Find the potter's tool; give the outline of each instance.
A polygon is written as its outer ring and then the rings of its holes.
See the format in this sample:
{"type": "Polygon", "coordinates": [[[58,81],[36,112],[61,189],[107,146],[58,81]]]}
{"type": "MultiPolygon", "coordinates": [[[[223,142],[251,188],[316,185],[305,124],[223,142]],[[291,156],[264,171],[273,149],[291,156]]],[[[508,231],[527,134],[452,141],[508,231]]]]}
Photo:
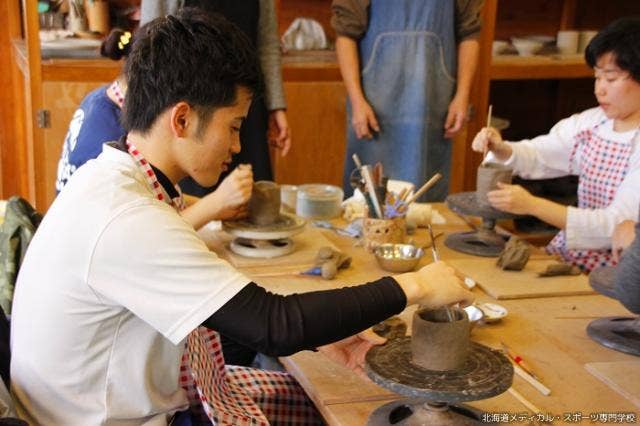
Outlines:
{"type": "Polygon", "coordinates": [[[443,177],[440,173],[437,173],[431,177],[420,189],[413,194],[413,196],[406,200],[406,206],[412,203],[432,187],[443,177]]]}
{"type": "Polygon", "coordinates": [[[507,390],[511,394],[528,409],[532,412],[537,414],[538,413],[543,413],[540,409],[525,398],[517,391],[511,387],[507,390]]]}
{"type": "MultiPolygon", "coordinates": [[[[606,317],[594,320],[587,327],[587,333],[591,339],[602,345],[611,349],[627,353],[633,355],[640,356],[640,317],[627,316],[629,317],[606,317]]],[[[616,299],[613,280],[616,269],[615,267],[602,267],[593,270],[589,276],[589,283],[594,290],[603,295],[616,299]]]]}
{"type": "MultiPolygon", "coordinates": [[[[432,256],[434,262],[438,262],[440,259],[435,240],[431,224],[428,224],[427,226],[430,239],[432,256]]],[[[454,321],[454,317],[452,312],[449,307],[445,307],[446,314],[449,321],[452,322],[454,321]]]]}
{"type": "Polygon", "coordinates": [[[447,206],[454,212],[460,215],[471,216],[478,216],[482,218],[482,225],[473,231],[449,234],[445,241],[445,245],[450,248],[457,251],[474,255],[486,257],[497,257],[503,250],[507,239],[495,231],[495,227],[497,219],[512,219],[519,216],[501,211],[489,206],[483,206],[478,203],[475,190],[474,192],[466,192],[449,195],[446,199],[447,206]]]}
{"type": "Polygon", "coordinates": [[[369,197],[372,204],[374,208],[374,213],[377,218],[383,218],[382,210],[381,209],[379,200],[378,200],[372,176],[368,165],[362,165],[362,164],[358,156],[355,153],[351,156],[354,162],[360,171],[362,177],[364,181],[365,185],[366,192],[369,197]]]}
{"type": "Polygon", "coordinates": [[[529,366],[520,356],[516,354],[503,342],[501,342],[501,347],[502,345],[503,350],[511,360],[517,364],[526,372],[536,379],[539,380],[539,379],[533,372],[529,366]]]}
{"type": "Polygon", "coordinates": [[[274,224],[263,226],[257,225],[246,220],[236,221],[223,221],[222,226],[223,230],[236,237],[230,244],[229,248],[235,253],[245,257],[260,258],[271,258],[285,255],[291,253],[294,249],[294,245],[290,237],[301,232],[306,224],[305,220],[293,215],[281,214],[274,224]]]}
{"type": "Polygon", "coordinates": [[[513,366],[515,374],[517,374],[544,395],[547,396],[551,394],[551,390],[548,388],[538,380],[533,377],[522,369],[519,365],[515,364],[513,366]]]}
{"type": "MultiPolygon", "coordinates": [[[[488,129],[491,125],[492,109],[492,105],[489,105],[487,117],[487,121],[486,126],[488,129]]],[[[487,143],[484,148],[483,153],[483,158],[481,163],[484,163],[486,159],[488,152],[488,143],[487,143]]]]}

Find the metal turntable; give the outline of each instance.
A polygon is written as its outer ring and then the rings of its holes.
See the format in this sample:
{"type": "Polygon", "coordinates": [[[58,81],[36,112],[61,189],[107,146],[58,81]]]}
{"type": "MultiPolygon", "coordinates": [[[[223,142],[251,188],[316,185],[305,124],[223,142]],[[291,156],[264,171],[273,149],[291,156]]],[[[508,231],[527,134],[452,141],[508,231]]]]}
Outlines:
{"type": "Polygon", "coordinates": [[[223,221],[222,226],[223,230],[236,237],[230,244],[231,251],[242,256],[256,258],[271,258],[285,255],[291,253],[294,249],[294,244],[290,237],[302,232],[306,223],[305,220],[294,215],[281,213],[277,220],[272,224],[264,226],[254,224],[246,220],[234,221],[223,221]]]}
{"type": "MultiPolygon", "coordinates": [[[[592,321],[587,327],[587,333],[593,340],[606,347],[633,355],[640,356],[640,317],[625,317],[617,316],[615,317],[605,317],[592,321]]],[[[603,295],[616,299],[613,281],[615,274],[616,267],[601,267],[592,271],[589,277],[589,283],[594,290],[603,295]]]]}
{"type": "Polygon", "coordinates": [[[472,192],[466,192],[449,195],[446,199],[446,203],[449,209],[459,214],[467,216],[478,216],[482,218],[482,225],[473,231],[456,233],[447,236],[445,243],[448,247],[454,250],[473,255],[487,257],[498,257],[504,248],[507,238],[498,234],[495,230],[496,221],[500,219],[511,219],[519,217],[519,216],[492,208],[481,206],[476,199],[476,191],[472,192]]]}

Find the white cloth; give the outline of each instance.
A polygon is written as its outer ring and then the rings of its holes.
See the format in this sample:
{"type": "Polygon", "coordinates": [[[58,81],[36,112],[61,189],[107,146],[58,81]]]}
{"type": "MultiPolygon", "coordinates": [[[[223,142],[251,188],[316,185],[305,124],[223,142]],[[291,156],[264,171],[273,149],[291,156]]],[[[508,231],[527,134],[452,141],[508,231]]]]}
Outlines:
{"type": "MultiPolygon", "coordinates": [[[[640,133],[637,129],[625,132],[616,132],[613,128],[613,120],[607,118],[602,109],[598,107],[576,114],[557,123],[548,134],[515,143],[509,142],[513,150],[513,155],[504,163],[514,169],[514,173],[524,178],[531,179],[552,178],[576,173],[581,167],[582,158],[578,155],[570,162],[571,151],[574,147],[574,136],[579,132],[599,125],[595,131],[600,137],[632,145],[632,150],[628,173],[618,189],[613,201],[607,208],[590,210],[568,207],[566,231],[566,244],[568,249],[610,249],[612,233],[616,225],[626,219],[636,220],[640,199],[640,133]]],[[[487,160],[499,162],[491,153],[487,160]]]]}
{"type": "Polygon", "coordinates": [[[187,399],[178,382],[180,361],[186,336],[251,281],[208,250],[192,228],[167,204],[154,198],[153,193],[128,153],[106,146],[101,155],[78,170],[47,213],[31,243],[20,271],[14,300],[11,336],[12,361],[11,365],[12,387],[18,414],[31,424],[64,425],[164,425],[172,413],[187,406],[187,399]]]}

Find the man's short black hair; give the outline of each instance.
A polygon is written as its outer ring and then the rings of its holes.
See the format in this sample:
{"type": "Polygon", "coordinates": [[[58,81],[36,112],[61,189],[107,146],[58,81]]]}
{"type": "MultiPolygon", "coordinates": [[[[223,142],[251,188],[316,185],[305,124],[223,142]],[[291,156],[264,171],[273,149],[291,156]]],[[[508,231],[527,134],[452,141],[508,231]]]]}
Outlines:
{"type": "Polygon", "coordinates": [[[591,41],[587,47],[585,53],[585,58],[590,67],[594,68],[597,62],[598,58],[607,53],[612,53],[615,58],[616,65],[621,69],[627,71],[636,81],[640,82],[640,17],[634,16],[619,19],[611,23],[601,30],[591,41]]]}
{"type": "Polygon", "coordinates": [[[206,13],[196,8],[183,8],[176,15],[155,19],[139,29],[134,44],[125,64],[125,73],[128,85],[123,113],[123,126],[128,131],[138,131],[144,133],[151,129],[158,116],[168,108],[181,101],[187,102],[197,112],[202,124],[206,123],[214,111],[218,108],[232,105],[236,101],[237,87],[244,87],[254,94],[254,98],[262,92],[261,74],[255,49],[241,30],[220,15],[206,13]]]}

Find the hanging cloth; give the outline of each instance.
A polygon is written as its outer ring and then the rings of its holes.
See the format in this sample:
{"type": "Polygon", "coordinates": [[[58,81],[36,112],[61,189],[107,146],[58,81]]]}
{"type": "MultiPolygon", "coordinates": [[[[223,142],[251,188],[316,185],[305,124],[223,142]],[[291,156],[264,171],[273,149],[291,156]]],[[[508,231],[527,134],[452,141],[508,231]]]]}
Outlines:
{"type": "Polygon", "coordinates": [[[351,159],[354,153],[358,154],[363,164],[375,164],[378,160],[383,163],[385,174],[392,179],[408,181],[420,186],[438,171],[444,176],[439,183],[426,194],[424,200],[442,201],[447,194],[452,142],[444,138],[444,125],[449,104],[454,93],[456,68],[456,48],[454,28],[455,10],[455,0],[375,0],[370,3],[369,25],[364,36],[359,42],[361,77],[364,94],[376,114],[381,130],[373,140],[358,139],[351,125],[352,105],[347,102],[347,153],[344,174],[344,188],[350,193],[349,176],[354,166],[351,159]]]}

